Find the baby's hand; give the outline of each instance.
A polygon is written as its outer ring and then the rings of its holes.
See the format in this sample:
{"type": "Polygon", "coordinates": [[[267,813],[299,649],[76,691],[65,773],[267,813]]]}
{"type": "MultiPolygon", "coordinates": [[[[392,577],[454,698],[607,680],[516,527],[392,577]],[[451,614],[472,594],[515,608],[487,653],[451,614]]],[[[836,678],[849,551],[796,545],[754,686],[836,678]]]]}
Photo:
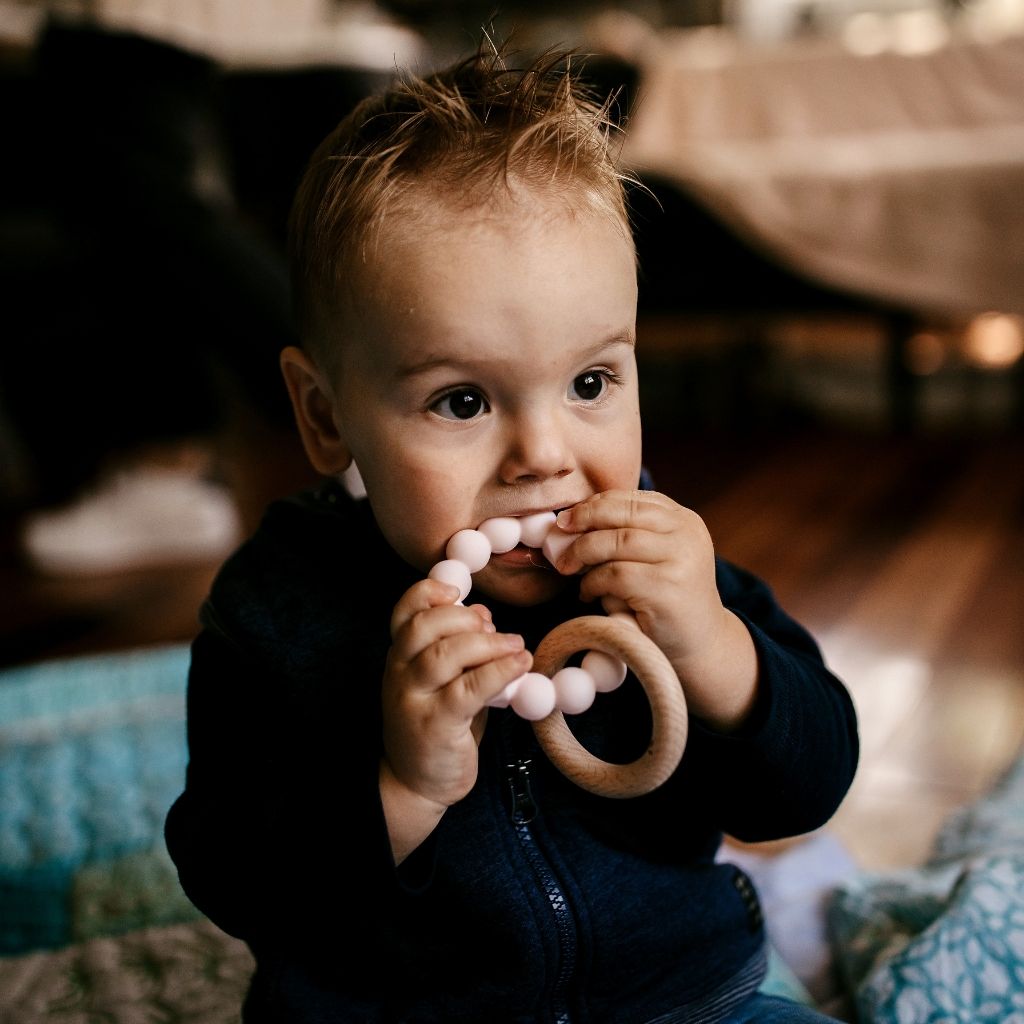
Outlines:
{"type": "Polygon", "coordinates": [[[556,569],[565,574],[583,573],[579,594],[584,601],[599,599],[612,608],[618,600],[629,606],[643,632],[665,653],[683,685],[692,713],[723,729],[737,727],[752,706],[757,674],[756,654],[746,626],[722,605],[716,585],[713,544],[705,524],[697,514],[656,491],[609,491],[592,496],[557,517],[559,528],[580,535],[556,561],[556,569]]]}
{"type": "Polygon", "coordinates": [[[394,779],[413,794],[444,809],[463,798],[474,785],[477,774],[477,748],[486,720],[486,706],[508,683],[530,669],[532,658],[519,635],[498,634],[484,605],[465,607],[453,604],[459,594],[455,587],[427,578],[413,585],[396,604],[391,621],[392,646],[388,655],[382,690],[385,763],[394,779]]]}

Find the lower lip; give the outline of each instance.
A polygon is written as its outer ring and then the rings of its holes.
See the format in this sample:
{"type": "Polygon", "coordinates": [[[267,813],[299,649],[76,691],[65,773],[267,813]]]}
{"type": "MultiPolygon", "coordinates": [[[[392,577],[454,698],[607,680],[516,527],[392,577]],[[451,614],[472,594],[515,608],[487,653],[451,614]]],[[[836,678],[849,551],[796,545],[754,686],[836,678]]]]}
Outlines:
{"type": "Polygon", "coordinates": [[[520,544],[509,551],[499,554],[492,555],[491,562],[513,567],[541,568],[546,560],[539,549],[532,549],[520,544]]]}

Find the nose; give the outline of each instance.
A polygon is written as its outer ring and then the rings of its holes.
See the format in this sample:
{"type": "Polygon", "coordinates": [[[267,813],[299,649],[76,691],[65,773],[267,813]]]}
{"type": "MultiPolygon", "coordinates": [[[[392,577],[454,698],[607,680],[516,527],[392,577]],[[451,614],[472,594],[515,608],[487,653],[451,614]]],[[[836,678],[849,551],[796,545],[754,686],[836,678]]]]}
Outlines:
{"type": "Polygon", "coordinates": [[[565,476],[573,471],[574,461],[571,426],[559,412],[534,409],[520,412],[510,420],[506,434],[505,447],[499,474],[503,483],[517,483],[538,482],[565,476]]]}

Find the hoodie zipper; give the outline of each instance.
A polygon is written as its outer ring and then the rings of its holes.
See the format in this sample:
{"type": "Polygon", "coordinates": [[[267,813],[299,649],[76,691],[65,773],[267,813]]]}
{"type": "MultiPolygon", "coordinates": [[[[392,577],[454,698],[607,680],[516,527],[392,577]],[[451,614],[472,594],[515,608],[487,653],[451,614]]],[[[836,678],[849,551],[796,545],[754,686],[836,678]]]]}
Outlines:
{"type": "Polygon", "coordinates": [[[518,840],[548,900],[555,922],[560,954],[558,975],[553,988],[551,998],[554,1024],[572,1024],[567,1001],[567,989],[576,965],[576,928],[567,902],[553,871],[539,847],[530,825],[537,813],[537,806],[532,793],[530,768],[532,763],[531,758],[520,758],[505,763],[512,804],[511,817],[518,840]]]}

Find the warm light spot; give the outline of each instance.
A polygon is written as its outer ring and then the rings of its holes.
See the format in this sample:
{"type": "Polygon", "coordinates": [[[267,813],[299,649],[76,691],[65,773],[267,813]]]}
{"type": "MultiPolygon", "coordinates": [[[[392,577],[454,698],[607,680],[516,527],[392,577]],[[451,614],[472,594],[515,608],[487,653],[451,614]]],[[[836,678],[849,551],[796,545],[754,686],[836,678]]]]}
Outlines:
{"type": "Polygon", "coordinates": [[[851,52],[860,56],[872,56],[882,53],[888,48],[891,38],[891,31],[889,21],[877,12],[860,12],[848,19],[842,30],[842,42],[851,52]]]}
{"type": "Polygon", "coordinates": [[[959,12],[970,36],[982,43],[991,43],[1000,41],[1008,37],[1024,33],[1024,2],[1020,0],[985,0],[985,2],[967,3],[959,12]]]}
{"type": "Polygon", "coordinates": [[[978,316],[970,322],[963,333],[962,344],[963,356],[967,362],[981,368],[997,370],[1009,368],[1024,355],[1024,320],[1019,316],[990,312],[978,316]]]}
{"type": "Polygon", "coordinates": [[[917,55],[932,52],[944,46],[949,40],[949,28],[937,10],[924,9],[901,12],[893,16],[893,48],[896,52],[909,55],[917,55]]]}
{"type": "Polygon", "coordinates": [[[947,355],[946,346],[943,340],[938,334],[928,331],[922,331],[915,334],[908,340],[905,351],[905,361],[912,373],[924,376],[933,374],[939,371],[945,363],[947,355]]]}
{"type": "Polygon", "coordinates": [[[916,655],[873,650],[871,644],[860,637],[855,647],[844,646],[855,639],[848,634],[833,645],[827,636],[819,634],[829,665],[844,681],[857,708],[863,753],[866,761],[873,761],[880,751],[911,722],[932,682],[933,672],[931,664],[916,655]]]}

